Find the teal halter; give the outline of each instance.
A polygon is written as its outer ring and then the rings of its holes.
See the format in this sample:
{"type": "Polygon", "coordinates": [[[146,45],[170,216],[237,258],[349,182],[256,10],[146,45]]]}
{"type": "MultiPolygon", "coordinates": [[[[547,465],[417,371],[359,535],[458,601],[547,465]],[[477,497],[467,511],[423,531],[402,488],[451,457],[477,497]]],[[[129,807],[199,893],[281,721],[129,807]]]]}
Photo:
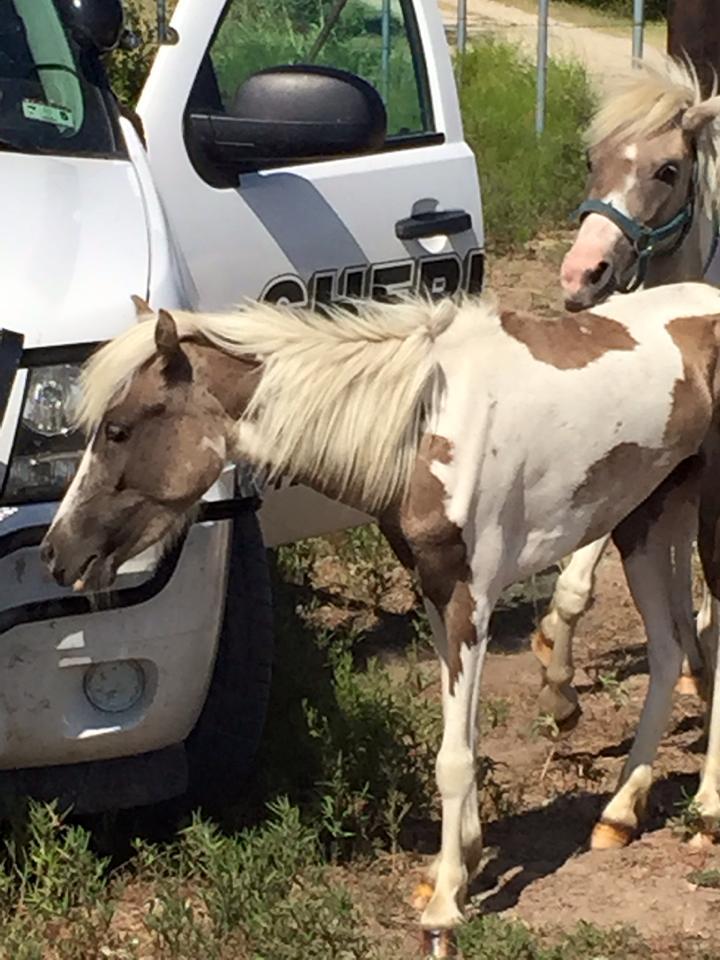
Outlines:
{"type": "MultiPolygon", "coordinates": [[[[621,293],[633,292],[641,286],[645,279],[650,259],[659,252],[666,255],[675,252],[683,243],[693,221],[697,186],[697,164],[695,164],[689,195],[685,204],[677,214],[664,224],[654,228],[642,224],[624,214],[610,203],[597,199],[585,200],[573,214],[573,218],[582,221],[588,213],[597,213],[611,220],[623,233],[631,243],[637,257],[637,264],[634,276],[626,283],[616,288],[621,293]],[[657,246],[668,240],[672,241],[669,246],[661,251],[657,251],[657,246]]],[[[714,230],[712,247],[705,270],[713,257],[718,240],[717,230],[714,230]]]]}

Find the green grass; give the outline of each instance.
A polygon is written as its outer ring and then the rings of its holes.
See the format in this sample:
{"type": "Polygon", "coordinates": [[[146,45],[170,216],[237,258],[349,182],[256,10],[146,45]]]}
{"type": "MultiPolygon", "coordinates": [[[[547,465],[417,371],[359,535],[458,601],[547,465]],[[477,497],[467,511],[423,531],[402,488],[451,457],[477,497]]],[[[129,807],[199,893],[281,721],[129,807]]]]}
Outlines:
{"type": "Polygon", "coordinates": [[[52,806],[31,806],[25,843],[8,846],[0,899],[0,959],[5,960],[103,960],[134,960],[151,956],[157,960],[301,960],[374,960],[378,955],[362,929],[360,919],[347,890],[331,876],[323,864],[316,832],[303,823],[298,810],[281,799],[272,805],[264,825],[227,836],[211,823],[195,818],[172,845],[163,847],[137,842],[133,861],[114,873],[90,851],[90,835],[84,830],[64,824],[52,806]],[[132,890],[144,894],[129,926],[126,899],[132,890]],[[121,915],[125,917],[123,925],[112,921],[121,915]]]}
{"type": "Polygon", "coordinates": [[[591,924],[581,923],[572,931],[553,938],[545,936],[539,937],[520,922],[510,921],[494,916],[476,918],[460,930],[459,942],[465,960],[643,960],[652,956],[648,948],[632,930],[621,928],[604,932],[591,924]]]}
{"type": "Polygon", "coordinates": [[[595,106],[586,72],[577,64],[550,61],[548,76],[546,130],[539,139],[535,133],[535,71],[532,63],[519,48],[509,43],[486,39],[473,45],[456,67],[461,77],[460,92],[466,138],[474,150],[479,164],[487,238],[491,245],[502,248],[525,242],[544,229],[567,223],[569,215],[582,198],[586,174],[582,133],[595,106]]]}
{"type": "MultiPolygon", "coordinates": [[[[277,799],[259,826],[234,833],[223,832],[214,824],[196,816],[172,844],[162,846],[136,840],[132,861],[114,870],[92,852],[89,833],[67,824],[52,806],[30,806],[23,843],[8,843],[0,889],[0,960],[178,960],[412,960],[416,952],[400,952],[394,933],[367,922],[378,906],[363,904],[348,885],[349,875],[327,865],[317,833],[286,799],[277,799]]],[[[583,922],[567,933],[536,933],[517,921],[481,915],[459,929],[459,942],[466,960],[650,960],[651,952],[631,929],[602,930],[583,922]]],[[[691,950],[687,957],[701,956],[691,950]]]]}

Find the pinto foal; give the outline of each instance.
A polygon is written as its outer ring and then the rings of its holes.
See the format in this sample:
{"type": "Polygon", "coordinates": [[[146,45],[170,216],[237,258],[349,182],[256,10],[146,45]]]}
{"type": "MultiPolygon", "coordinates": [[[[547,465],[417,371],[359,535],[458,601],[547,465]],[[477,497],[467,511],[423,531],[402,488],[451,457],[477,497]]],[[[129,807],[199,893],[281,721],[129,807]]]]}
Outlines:
{"type": "MultiPolygon", "coordinates": [[[[678,639],[694,630],[690,602],[690,550],[701,500],[701,549],[711,587],[718,590],[715,543],[718,495],[701,451],[713,458],[719,408],[718,355],[719,293],[701,284],[682,284],[620,298],[593,311],[551,319],[498,309],[483,300],[361,305],[356,312],[334,310],[329,316],[258,303],[218,315],[158,312],[101,349],[86,369],[82,418],[91,435],[87,451],[44,543],[44,557],[59,582],[97,590],[110,584],[121,564],[151,543],[175,534],[228,460],[246,455],[378,517],[403,562],[417,571],[441,665],[444,726],[436,777],[442,800],[441,850],[432,870],[433,891],[421,917],[423,928],[449,931],[461,920],[468,883],[478,866],[482,846],[474,767],[480,682],[491,611],[503,588],[613,530],[631,589],[648,631],[651,680],[638,731],[617,792],[595,829],[614,842],[624,842],[637,827],[650,784],[651,765],[669,713],[672,690],[682,662],[678,639]]],[[[704,782],[703,811],[710,817],[719,814],[715,735],[704,782]]]]}

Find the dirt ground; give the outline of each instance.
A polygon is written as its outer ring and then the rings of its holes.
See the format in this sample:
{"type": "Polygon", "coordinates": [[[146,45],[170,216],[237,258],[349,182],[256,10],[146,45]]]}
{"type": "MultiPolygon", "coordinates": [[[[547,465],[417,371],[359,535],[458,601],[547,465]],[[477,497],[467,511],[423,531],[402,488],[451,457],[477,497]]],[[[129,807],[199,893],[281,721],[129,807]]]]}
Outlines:
{"type": "MultiPolygon", "coordinates": [[[[522,919],[534,927],[573,928],[581,919],[605,928],[629,924],[646,940],[655,958],[720,956],[720,890],[698,886],[687,878],[697,870],[720,869],[720,846],[700,851],[685,843],[669,823],[683,797],[695,788],[702,759],[702,711],[700,701],[676,695],[671,724],[660,748],[645,833],[622,852],[589,852],[586,845],[594,822],[619,775],[630,746],[647,686],[645,642],[641,624],[628,594],[618,554],[612,548],[600,564],[595,602],[582,622],[576,643],[577,681],[583,713],[577,728],[553,746],[533,730],[540,671],[527,645],[532,627],[552,590],[552,575],[514,591],[495,619],[491,651],[484,672],[482,697],[496,719],[496,726],[482,738],[480,751],[496,764],[494,776],[503,784],[509,813],[486,826],[487,862],[472,891],[472,908],[522,919]]],[[[505,259],[490,267],[490,284],[503,304],[542,311],[549,305],[559,306],[556,275],[567,240],[563,235],[534,243],[524,255],[505,259]]],[[[364,882],[371,903],[382,899],[388,922],[408,929],[408,957],[414,955],[412,931],[417,916],[398,895],[408,893],[423,867],[420,858],[411,858],[410,876],[398,877],[399,864],[377,863],[364,882]]]]}

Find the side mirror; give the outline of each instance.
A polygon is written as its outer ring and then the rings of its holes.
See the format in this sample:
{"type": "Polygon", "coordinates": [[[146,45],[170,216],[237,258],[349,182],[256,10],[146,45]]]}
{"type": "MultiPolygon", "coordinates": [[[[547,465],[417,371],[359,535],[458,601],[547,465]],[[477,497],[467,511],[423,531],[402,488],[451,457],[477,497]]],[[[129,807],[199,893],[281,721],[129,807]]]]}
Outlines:
{"type": "Polygon", "coordinates": [[[123,32],[124,16],[121,0],[60,0],[58,5],[63,19],[75,40],[82,46],[91,48],[101,54],[109,52],[117,45],[123,32]]]}
{"type": "Polygon", "coordinates": [[[252,75],[240,87],[228,112],[223,114],[191,111],[186,121],[188,142],[196,164],[204,177],[217,185],[235,186],[240,174],[272,165],[280,166],[321,159],[353,156],[376,150],[384,144],[387,124],[385,107],[379,94],[371,84],[349,72],[333,68],[299,65],[270,68],[252,75]]]}

